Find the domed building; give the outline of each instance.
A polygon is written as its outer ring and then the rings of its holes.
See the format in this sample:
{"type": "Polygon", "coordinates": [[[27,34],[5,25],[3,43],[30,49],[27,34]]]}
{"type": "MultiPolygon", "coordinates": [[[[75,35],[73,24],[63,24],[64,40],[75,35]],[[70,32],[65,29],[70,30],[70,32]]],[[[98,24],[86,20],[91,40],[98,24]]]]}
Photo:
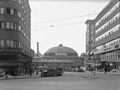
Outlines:
{"type": "Polygon", "coordinates": [[[40,61],[42,66],[45,65],[43,66],[58,67],[62,67],[66,70],[71,70],[71,68],[77,66],[81,66],[83,63],[78,55],[78,53],[73,49],[69,47],[63,46],[61,43],[59,46],[53,47],[47,50],[42,57],[40,61]]]}

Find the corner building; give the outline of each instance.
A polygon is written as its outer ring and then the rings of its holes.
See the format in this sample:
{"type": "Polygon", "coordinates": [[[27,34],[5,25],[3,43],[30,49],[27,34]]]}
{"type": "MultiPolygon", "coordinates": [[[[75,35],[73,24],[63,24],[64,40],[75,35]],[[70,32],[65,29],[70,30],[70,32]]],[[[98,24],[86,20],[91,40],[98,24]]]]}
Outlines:
{"type": "Polygon", "coordinates": [[[115,68],[119,68],[120,66],[120,1],[118,0],[111,0],[107,6],[103,9],[95,19],[95,23],[92,24],[95,24],[95,29],[94,27],[95,33],[95,39],[94,54],[98,56],[99,56],[99,62],[107,62],[111,63],[111,65],[115,68]]]}
{"type": "Polygon", "coordinates": [[[32,59],[34,52],[35,51],[31,50],[31,19],[30,21],[31,15],[31,10],[29,4],[29,0],[0,0],[0,69],[4,69],[7,73],[14,75],[15,74],[19,74],[28,72],[31,65],[32,59]]]}

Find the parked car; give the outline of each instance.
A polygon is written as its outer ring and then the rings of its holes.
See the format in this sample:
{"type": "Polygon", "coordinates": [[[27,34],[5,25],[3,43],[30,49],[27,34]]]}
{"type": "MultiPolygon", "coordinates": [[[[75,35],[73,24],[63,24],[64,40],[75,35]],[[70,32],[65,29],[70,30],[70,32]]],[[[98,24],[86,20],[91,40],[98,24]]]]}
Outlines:
{"type": "Polygon", "coordinates": [[[76,72],[86,72],[82,69],[80,69],[76,72]]]}
{"type": "Polygon", "coordinates": [[[51,70],[46,70],[42,72],[42,77],[46,77],[55,76],[62,76],[63,72],[59,71],[61,70],[49,69],[51,70]]]}
{"type": "Polygon", "coordinates": [[[0,73],[0,77],[3,77],[5,74],[4,73],[0,73]]]}
{"type": "Polygon", "coordinates": [[[112,72],[116,72],[115,68],[114,70],[113,68],[112,72]]]}
{"type": "Polygon", "coordinates": [[[104,72],[104,69],[99,69],[98,71],[100,72],[104,72]]]}
{"type": "Polygon", "coordinates": [[[5,75],[5,71],[2,69],[0,69],[0,77],[3,77],[5,75]]]}

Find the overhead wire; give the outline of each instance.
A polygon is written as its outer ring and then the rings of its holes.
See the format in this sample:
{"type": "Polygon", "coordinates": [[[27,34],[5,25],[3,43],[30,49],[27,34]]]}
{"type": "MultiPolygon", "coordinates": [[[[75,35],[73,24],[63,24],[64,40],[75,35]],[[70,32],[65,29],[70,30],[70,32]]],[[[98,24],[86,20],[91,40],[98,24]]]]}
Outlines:
{"type": "Polygon", "coordinates": [[[57,25],[52,25],[40,28],[33,29],[35,30],[40,30],[49,28],[50,30],[50,28],[61,27],[71,25],[84,23],[86,22],[77,22],[75,23],[70,23],[57,25]]]}
{"type": "Polygon", "coordinates": [[[98,14],[99,13],[93,13],[91,14],[81,15],[79,16],[69,17],[56,19],[44,21],[31,23],[32,24],[37,24],[44,23],[55,22],[65,20],[72,19],[76,18],[85,17],[98,14]]]}
{"type": "MultiPolygon", "coordinates": [[[[64,21],[70,19],[68,20],[76,18],[84,17],[92,15],[95,15],[99,13],[95,13],[93,14],[89,14],[78,16],[71,17],[63,18],[56,19],[52,20],[45,21],[34,23],[32,23],[30,24],[37,25],[44,23],[47,23],[60,21],[64,21]]],[[[84,23],[86,22],[76,22],[74,23],[68,23],[55,25],[54,24],[48,25],[44,27],[39,28],[41,27],[35,28],[33,29],[36,30],[40,30],[50,28],[59,27],[71,25],[84,23]]]]}

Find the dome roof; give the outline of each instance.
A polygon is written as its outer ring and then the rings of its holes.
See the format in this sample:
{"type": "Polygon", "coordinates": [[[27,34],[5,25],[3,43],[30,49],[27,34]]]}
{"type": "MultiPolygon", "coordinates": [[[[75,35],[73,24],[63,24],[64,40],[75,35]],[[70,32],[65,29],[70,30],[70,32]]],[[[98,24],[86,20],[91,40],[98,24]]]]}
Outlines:
{"type": "Polygon", "coordinates": [[[59,46],[55,47],[53,47],[47,50],[44,55],[47,56],[78,56],[77,52],[71,48],[63,46],[61,43],[59,46]]]}

